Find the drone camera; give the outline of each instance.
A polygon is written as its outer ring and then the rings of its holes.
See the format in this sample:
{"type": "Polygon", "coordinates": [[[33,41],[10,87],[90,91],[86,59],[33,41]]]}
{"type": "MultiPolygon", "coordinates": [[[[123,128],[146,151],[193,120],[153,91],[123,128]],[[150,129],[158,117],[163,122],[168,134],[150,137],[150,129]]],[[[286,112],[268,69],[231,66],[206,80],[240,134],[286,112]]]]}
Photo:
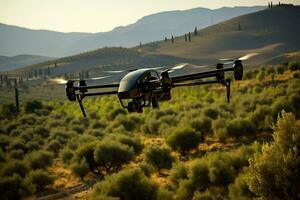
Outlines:
{"type": "Polygon", "coordinates": [[[74,81],[69,80],[66,84],[66,92],[67,96],[70,101],[76,101],[76,97],[74,85],[74,81]]]}

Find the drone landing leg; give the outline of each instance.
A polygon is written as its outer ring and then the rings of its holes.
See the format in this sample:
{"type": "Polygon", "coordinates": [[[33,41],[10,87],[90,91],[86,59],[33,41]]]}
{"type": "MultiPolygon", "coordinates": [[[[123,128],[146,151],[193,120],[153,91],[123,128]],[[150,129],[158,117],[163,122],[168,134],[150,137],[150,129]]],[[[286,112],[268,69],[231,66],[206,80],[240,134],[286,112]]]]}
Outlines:
{"type": "Polygon", "coordinates": [[[81,112],[82,110],[83,117],[87,117],[86,116],[85,110],[82,103],[82,99],[78,93],[77,95],[77,99],[80,106],[81,112]]]}

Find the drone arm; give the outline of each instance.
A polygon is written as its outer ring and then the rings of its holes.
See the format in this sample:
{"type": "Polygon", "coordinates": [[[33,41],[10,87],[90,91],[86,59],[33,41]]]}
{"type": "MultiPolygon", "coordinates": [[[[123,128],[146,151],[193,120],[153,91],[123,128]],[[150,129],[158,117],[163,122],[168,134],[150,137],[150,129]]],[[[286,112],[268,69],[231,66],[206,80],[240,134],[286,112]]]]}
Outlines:
{"type": "Polygon", "coordinates": [[[118,92],[116,91],[107,91],[109,92],[104,92],[90,93],[85,93],[84,96],[96,96],[111,95],[118,94],[118,92]]]}
{"type": "Polygon", "coordinates": [[[171,78],[173,83],[177,83],[190,80],[195,80],[203,78],[215,77],[220,73],[228,71],[233,71],[234,69],[234,67],[230,67],[232,68],[219,69],[211,71],[203,72],[192,74],[180,76],[175,77],[171,78]]]}
{"type": "Polygon", "coordinates": [[[192,86],[200,85],[209,84],[220,83],[219,81],[215,80],[213,81],[198,82],[191,83],[187,83],[173,84],[173,87],[177,87],[192,86]]]}
{"type": "Polygon", "coordinates": [[[82,86],[74,87],[75,90],[81,90],[96,89],[111,88],[118,88],[119,86],[119,84],[105,84],[107,85],[102,85],[86,86],[82,86]]]}

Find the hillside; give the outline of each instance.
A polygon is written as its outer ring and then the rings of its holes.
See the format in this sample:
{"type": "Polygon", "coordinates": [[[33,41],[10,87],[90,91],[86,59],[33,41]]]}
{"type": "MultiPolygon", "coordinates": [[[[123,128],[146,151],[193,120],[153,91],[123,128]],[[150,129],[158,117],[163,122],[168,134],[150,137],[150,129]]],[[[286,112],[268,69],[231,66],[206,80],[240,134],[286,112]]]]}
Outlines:
{"type": "Polygon", "coordinates": [[[17,114],[11,102],[14,98],[14,88],[1,88],[0,93],[0,182],[0,199],[88,199],[92,200],[107,199],[138,199],[142,200],[173,199],[183,200],[190,199],[233,199],[252,199],[252,197],[268,197],[266,199],[298,199],[299,191],[299,153],[295,150],[299,149],[300,109],[299,105],[300,93],[299,71],[291,71],[289,67],[280,65],[272,70],[260,69],[256,75],[254,71],[247,79],[237,82],[232,82],[232,102],[227,104],[224,85],[207,85],[172,89],[172,101],[161,102],[159,109],[145,108],[143,113],[128,113],[121,106],[116,96],[94,98],[88,97],[83,101],[88,118],[82,118],[78,102],[68,102],[65,97],[59,102],[57,95],[64,92],[64,88],[58,89],[47,86],[25,87],[20,91],[20,113],[17,114]],[[3,96],[8,100],[3,102],[3,96]]]}
{"type": "MultiPolygon", "coordinates": [[[[224,8],[213,10],[203,8],[199,8],[182,11],[171,11],[154,14],[145,17],[130,25],[122,27],[118,27],[111,31],[96,33],[64,33],[45,30],[32,30],[24,28],[2,24],[0,22],[0,55],[13,56],[20,54],[30,54],[54,57],[59,57],[68,56],[108,46],[117,46],[130,47],[138,45],[140,42],[145,43],[152,41],[161,40],[165,36],[176,35],[180,35],[189,30],[193,30],[197,25],[200,29],[219,22],[244,14],[259,11],[265,7],[260,6],[255,7],[246,7],[224,8]]],[[[95,25],[97,27],[97,20],[94,21],[95,25]]]]}
{"type": "Polygon", "coordinates": [[[41,56],[33,55],[19,55],[17,56],[10,57],[6,56],[0,56],[0,72],[15,70],[16,69],[22,67],[39,63],[44,62],[55,58],[41,56]]]}
{"type": "MultiPolygon", "coordinates": [[[[198,60],[199,63],[206,63],[213,62],[217,59],[222,58],[227,58],[238,57],[246,54],[250,52],[256,52],[262,54],[256,57],[248,64],[268,64],[267,60],[272,60],[272,58],[279,57],[285,53],[299,50],[300,42],[300,6],[286,6],[278,7],[278,6],[271,9],[266,9],[262,11],[241,16],[204,29],[199,32],[198,36],[192,36],[192,42],[185,42],[184,37],[175,38],[175,43],[167,42],[161,42],[157,44],[157,47],[154,51],[153,48],[147,49],[147,46],[143,49],[145,54],[158,55],[168,55],[188,59],[198,60]]],[[[281,62],[281,60],[277,60],[277,62],[281,62]]]]}

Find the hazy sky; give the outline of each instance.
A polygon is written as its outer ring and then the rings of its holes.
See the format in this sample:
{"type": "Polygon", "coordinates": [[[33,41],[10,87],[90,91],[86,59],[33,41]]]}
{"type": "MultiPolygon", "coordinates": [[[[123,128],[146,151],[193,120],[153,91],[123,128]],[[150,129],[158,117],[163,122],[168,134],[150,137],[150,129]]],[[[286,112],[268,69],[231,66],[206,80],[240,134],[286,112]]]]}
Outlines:
{"type": "MultiPolygon", "coordinates": [[[[0,23],[3,23],[20,26],[35,29],[46,29],[65,32],[93,32],[108,31],[117,26],[130,24],[135,22],[140,18],[147,15],[163,11],[176,10],[183,10],[197,7],[218,8],[223,7],[263,5],[267,5],[268,0],[0,0],[0,23]]],[[[300,0],[291,0],[289,1],[282,1],[296,4],[300,4],[300,0]]]]}

